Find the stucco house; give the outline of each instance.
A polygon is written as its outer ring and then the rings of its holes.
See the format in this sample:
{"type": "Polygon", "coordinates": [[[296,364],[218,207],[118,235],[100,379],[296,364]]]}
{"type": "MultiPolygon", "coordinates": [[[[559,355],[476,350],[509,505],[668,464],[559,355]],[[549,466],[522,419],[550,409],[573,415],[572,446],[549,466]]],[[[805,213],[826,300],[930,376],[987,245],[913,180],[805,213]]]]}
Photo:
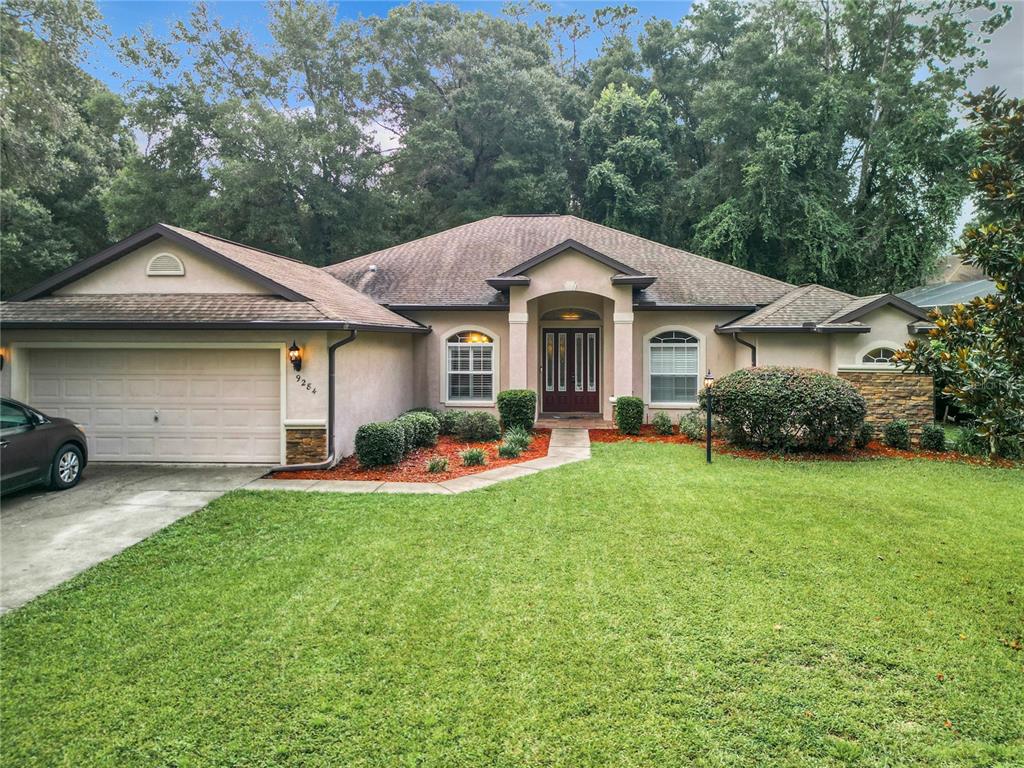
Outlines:
{"type": "Polygon", "coordinates": [[[705,370],[719,376],[750,365],[804,365],[850,377],[867,394],[874,416],[931,415],[931,380],[901,374],[887,361],[892,351],[928,325],[923,310],[891,294],[856,297],[817,285],[796,286],[567,215],[495,216],[321,269],[217,237],[158,223],[1,304],[2,392],[54,414],[71,417],[86,427],[94,460],[299,463],[332,460],[351,453],[356,428],[369,421],[390,418],[412,407],[494,409],[496,393],[507,388],[534,388],[542,415],[587,415],[611,419],[615,396],[643,396],[650,412],[693,409],[705,370]]]}

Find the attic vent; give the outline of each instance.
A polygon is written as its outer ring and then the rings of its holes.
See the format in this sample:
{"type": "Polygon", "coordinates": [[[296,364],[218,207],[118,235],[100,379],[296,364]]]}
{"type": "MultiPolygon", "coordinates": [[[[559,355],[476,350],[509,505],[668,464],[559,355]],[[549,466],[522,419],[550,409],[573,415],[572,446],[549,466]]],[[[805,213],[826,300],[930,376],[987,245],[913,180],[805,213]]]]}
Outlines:
{"type": "Polygon", "coordinates": [[[185,273],[185,269],[181,260],[172,254],[168,253],[160,253],[152,258],[148,263],[146,272],[147,276],[183,276],[185,273]]]}

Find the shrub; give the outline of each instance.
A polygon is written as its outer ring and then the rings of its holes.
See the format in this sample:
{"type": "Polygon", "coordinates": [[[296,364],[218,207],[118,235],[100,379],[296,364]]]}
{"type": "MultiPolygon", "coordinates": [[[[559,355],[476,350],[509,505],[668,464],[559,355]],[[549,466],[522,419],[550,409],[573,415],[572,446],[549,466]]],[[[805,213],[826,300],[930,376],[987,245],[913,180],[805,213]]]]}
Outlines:
{"type": "Polygon", "coordinates": [[[480,466],[485,464],[485,452],[479,448],[472,448],[464,451],[459,454],[462,460],[464,466],[480,466]]]}
{"type": "Polygon", "coordinates": [[[885,426],[883,430],[883,440],[885,444],[893,448],[908,450],[911,448],[910,427],[907,421],[902,419],[896,419],[885,426]]]}
{"type": "Polygon", "coordinates": [[[516,458],[520,456],[523,450],[521,446],[516,443],[503,442],[499,445],[498,452],[498,456],[502,458],[516,458]]]}
{"type": "Polygon", "coordinates": [[[873,424],[866,422],[860,426],[854,439],[855,447],[862,449],[867,447],[870,442],[874,439],[875,432],[875,428],[873,424]]]}
{"type": "Polygon", "coordinates": [[[468,413],[460,419],[456,427],[456,433],[460,440],[471,442],[495,440],[500,436],[500,426],[497,418],[492,414],[485,411],[477,411],[468,413]]]}
{"type": "Polygon", "coordinates": [[[444,435],[451,435],[457,432],[458,425],[463,418],[468,415],[468,411],[462,410],[454,409],[450,410],[439,411],[437,415],[439,423],[439,434],[444,435]]]}
{"type": "Polygon", "coordinates": [[[533,438],[529,431],[521,427],[511,427],[506,429],[503,438],[505,443],[515,445],[519,447],[520,451],[525,450],[532,442],[533,438]]]}
{"type": "Polygon", "coordinates": [[[497,396],[497,405],[500,417],[501,425],[506,429],[517,426],[527,430],[532,429],[536,410],[537,396],[533,390],[523,389],[501,391],[497,396]]]}
{"type": "Polygon", "coordinates": [[[449,461],[446,457],[440,456],[436,456],[429,459],[426,464],[426,470],[430,473],[441,473],[447,471],[449,467],[449,461]]]}
{"type": "Polygon", "coordinates": [[[416,447],[431,447],[436,445],[440,427],[439,421],[432,413],[425,411],[410,411],[397,419],[407,431],[412,426],[412,438],[410,443],[407,434],[407,450],[416,447]]]}
{"type": "MultiPolygon", "coordinates": [[[[866,414],[866,402],[850,383],[836,376],[812,369],[775,367],[744,369],[728,374],[716,383],[713,390],[712,411],[721,418],[727,439],[735,444],[748,445],[770,450],[803,450],[824,451],[845,449],[857,434],[866,414]]],[[[704,390],[700,395],[700,404],[706,408],[708,392],[704,390]]]]}
{"type": "Polygon", "coordinates": [[[358,428],[355,438],[355,452],[361,466],[372,467],[398,463],[405,454],[405,430],[402,425],[393,421],[364,424],[358,428]]]}
{"type": "Polygon", "coordinates": [[[946,451],[946,442],[945,431],[941,425],[933,423],[928,423],[923,426],[920,441],[921,448],[926,450],[942,452],[946,451]]]}
{"type": "Polygon", "coordinates": [[[660,435],[669,435],[673,434],[673,427],[671,419],[667,413],[659,411],[651,418],[651,423],[656,433],[660,435]]]}
{"type": "MultiPolygon", "coordinates": [[[[961,454],[985,457],[989,456],[990,446],[987,437],[978,433],[978,428],[976,424],[972,423],[960,428],[953,441],[953,450],[961,454]]],[[[1019,459],[1024,458],[1024,446],[1003,438],[998,445],[998,456],[1009,459],[1019,459]]]]}
{"type": "Polygon", "coordinates": [[[409,415],[397,417],[393,423],[397,424],[403,431],[404,437],[404,452],[407,453],[416,447],[417,430],[417,426],[415,422],[409,415]]]}
{"type": "Polygon", "coordinates": [[[616,399],[615,418],[619,430],[624,434],[638,435],[643,422],[644,404],[642,398],[629,396],[621,396],[616,399]]]}
{"type": "Polygon", "coordinates": [[[706,431],[706,413],[701,411],[689,411],[681,416],[679,420],[679,427],[680,433],[692,440],[704,440],[706,431]]]}

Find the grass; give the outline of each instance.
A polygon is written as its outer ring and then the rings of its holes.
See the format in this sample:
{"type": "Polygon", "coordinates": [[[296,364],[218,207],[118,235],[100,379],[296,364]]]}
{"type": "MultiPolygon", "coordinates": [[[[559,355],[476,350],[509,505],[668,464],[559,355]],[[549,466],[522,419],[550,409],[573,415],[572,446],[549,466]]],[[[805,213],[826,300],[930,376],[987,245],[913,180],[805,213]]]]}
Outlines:
{"type": "Polygon", "coordinates": [[[851,463],[758,462],[721,456],[707,468],[700,448],[673,444],[595,445],[594,459],[454,498],[235,492],[1,620],[3,705],[0,756],[4,765],[345,766],[498,766],[1021,765],[1024,760],[1024,651],[1014,649],[1024,632],[1024,476],[1020,471],[894,460],[851,463]]]}

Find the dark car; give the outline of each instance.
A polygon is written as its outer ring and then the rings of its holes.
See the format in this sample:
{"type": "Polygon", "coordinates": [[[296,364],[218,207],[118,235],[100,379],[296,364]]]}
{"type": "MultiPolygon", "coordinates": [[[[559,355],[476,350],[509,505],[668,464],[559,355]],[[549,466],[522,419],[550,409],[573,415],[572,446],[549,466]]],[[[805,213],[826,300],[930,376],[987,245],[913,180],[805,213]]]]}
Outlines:
{"type": "Polygon", "coordinates": [[[0,492],[6,493],[37,484],[46,484],[57,491],[77,485],[87,461],[86,438],[82,428],[67,419],[48,416],[20,402],[4,398],[0,402],[0,492]]]}

